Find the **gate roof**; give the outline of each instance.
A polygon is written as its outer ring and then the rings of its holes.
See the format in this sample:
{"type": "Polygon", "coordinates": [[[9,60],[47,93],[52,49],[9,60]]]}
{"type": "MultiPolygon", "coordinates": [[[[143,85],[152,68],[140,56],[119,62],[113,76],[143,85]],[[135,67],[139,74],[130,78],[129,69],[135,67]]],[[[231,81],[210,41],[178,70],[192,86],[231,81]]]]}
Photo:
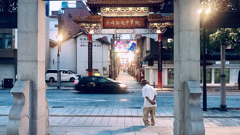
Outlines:
{"type": "Polygon", "coordinates": [[[161,7],[163,4],[164,0],[88,0],[87,4],[91,10],[91,7],[98,7],[96,6],[105,7],[142,7],[157,6],[161,7]]]}
{"type": "Polygon", "coordinates": [[[159,11],[160,9],[164,4],[164,0],[88,0],[87,4],[91,11],[95,13],[98,12],[101,7],[151,7],[151,11],[159,11]]]}
{"type": "MultiPolygon", "coordinates": [[[[161,14],[149,14],[148,21],[148,23],[162,23],[166,22],[173,23],[174,16],[175,15],[171,14],[168,16],[164,16],[161,14]]],[[[75,16],[73,19],[74,22],[78,24],[83,23],[101,23],[102,19],[101,15],[90,15],[86,17],[75,16]]]]}

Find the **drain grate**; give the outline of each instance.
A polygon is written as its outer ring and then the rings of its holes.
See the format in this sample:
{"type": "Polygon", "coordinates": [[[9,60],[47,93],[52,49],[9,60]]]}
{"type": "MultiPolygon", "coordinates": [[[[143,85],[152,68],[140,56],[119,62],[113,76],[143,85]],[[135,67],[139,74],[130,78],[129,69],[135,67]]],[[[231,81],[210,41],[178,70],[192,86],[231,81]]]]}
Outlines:
{"type": "Polygon", "coordinates": [[[54,106],[51,108],[64,108],[64,106],[54,106]]]}
{"type": "Polygon", "coordinates": [[[141,107],[129,107],[127,108],[134,109],[141,109],[141,107]]]}

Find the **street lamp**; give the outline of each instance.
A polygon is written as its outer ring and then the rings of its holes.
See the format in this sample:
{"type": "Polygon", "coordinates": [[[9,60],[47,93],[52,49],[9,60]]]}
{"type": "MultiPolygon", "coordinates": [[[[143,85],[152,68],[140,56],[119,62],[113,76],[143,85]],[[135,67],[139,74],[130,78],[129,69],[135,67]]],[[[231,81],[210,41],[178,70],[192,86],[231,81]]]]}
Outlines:
{"type": "Polygon", "coordinates": [[[61,42],[63,38],[62,34],[61,36],[60,34],[58,37],[58,47],[57,60],[57,89],[60,89],[61,81],[61,73],[59,69],[60,63],[60,58],[59,49],[60,51],[61,42]]]}
{"type": "MultiPolygon", "coordinates": [[[[203,25],[203,82],[202,80],[203,84],[203,111],[207,111],[207,97],[206,82],[206,54],[205,56],[206,52],[205,39],[205,28],[203,25]]],[[[210,13],[211,11],[211,9],[209,8],[205,10],[205,14],[203,15],[206,15],[210,13]]],[[[203,10],[201,9],[199,9],[198,12],[200,14],[202,14],[203,10]]],[[[203,23],[204,25],[204,22],[203,23]]]]}

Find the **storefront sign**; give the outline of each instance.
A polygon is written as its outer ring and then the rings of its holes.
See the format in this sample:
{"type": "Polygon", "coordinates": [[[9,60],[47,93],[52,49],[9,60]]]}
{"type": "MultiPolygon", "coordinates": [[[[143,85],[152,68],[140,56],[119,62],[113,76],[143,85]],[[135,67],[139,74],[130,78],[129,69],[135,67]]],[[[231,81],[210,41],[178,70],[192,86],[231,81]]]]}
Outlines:
{"type": "MultiPolygon", "coordinates": [[[[215,64],[221,64],[221,61],[216,61],[215,64]]],[[[225,61],[225,64],[230,64],[230,62],[229,61],[225,61]]]]}
{"type": "Polygon", "coordinates": [[[147,18],[145,17],[124,17],[122,18],[118,17],[120,18],[114,17],[104,17],[103,20],[103,28],[147,28],[147,18]]]}
{"type": "Polygon", "coordinates": [[[130,34],[132,34],[134,32],[133,29],[117,29],[116,32],[117,33],[130,34]]]}

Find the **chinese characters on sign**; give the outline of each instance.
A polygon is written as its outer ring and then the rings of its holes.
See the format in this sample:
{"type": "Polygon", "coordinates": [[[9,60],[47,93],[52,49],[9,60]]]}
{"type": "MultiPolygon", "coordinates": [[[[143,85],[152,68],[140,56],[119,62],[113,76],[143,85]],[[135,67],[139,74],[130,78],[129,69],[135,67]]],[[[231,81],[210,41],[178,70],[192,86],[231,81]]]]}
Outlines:
{"type": "Polygon", "coordinates": [[[140,19],[140,17],[124,18],[109,18],[105,17],[103,21],[104,25],[103,23],[103,28],[147,28],[147,18],[145,17],[141,17],[140,19]]]}
{"type": "Polygon", "coordinates": [[[89,42],[88,45],[88,70],[91,71],[92,71],[92,42],[89,42]]]}
{"type": "Polygon", "coordinates": [[[160,41],[158,47],[158,71],[162,72],[162,41],[160,41]]]}

